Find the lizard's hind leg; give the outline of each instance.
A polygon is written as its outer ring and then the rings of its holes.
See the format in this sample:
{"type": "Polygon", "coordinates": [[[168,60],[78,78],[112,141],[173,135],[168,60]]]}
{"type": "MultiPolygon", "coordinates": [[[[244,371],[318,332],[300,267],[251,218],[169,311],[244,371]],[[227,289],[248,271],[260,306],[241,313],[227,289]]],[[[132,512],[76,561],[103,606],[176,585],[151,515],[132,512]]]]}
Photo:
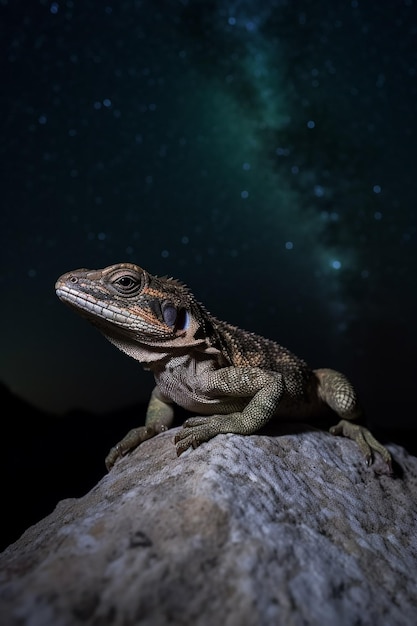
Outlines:
{"type": "Polygon", "coordinates": [[[331,369],[319,369],[314,372],[319,381],[318,390],[318,394],[321,400],[331,408],[341,419],[335,426],[331,427],[329,432],[334,435],[342,435],[355,441],[369,466],[372,462],[375,451],[380,454],[388,466],[391,473],[392,469],[392,462],[391,455],[387,449],[377,440],[367,428],[351,422],[361,417],[362,412],[358,402],[355,390],[349,380],[341,373],[331,369]]]}

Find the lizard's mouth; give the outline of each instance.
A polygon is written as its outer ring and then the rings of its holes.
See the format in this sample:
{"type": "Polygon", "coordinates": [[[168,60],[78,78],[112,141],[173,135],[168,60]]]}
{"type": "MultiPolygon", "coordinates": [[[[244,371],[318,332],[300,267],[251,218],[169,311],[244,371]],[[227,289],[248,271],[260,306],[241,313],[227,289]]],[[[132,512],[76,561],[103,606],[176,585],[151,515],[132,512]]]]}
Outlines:
{"type": "Polygon", "coordinates": [[[76,310],[78,314],[85,318],[98,328],[107,327],[111,324],[112,326],[121,328],[127,324],[127,316],[121,314],[119,309],[109,304],[104,305],[92,295],[73,290],[68,286],[57,283],[56,289],[56,293],[60,300],[71,308],[76,310]]]}
{"type": "Polygon", "coordinates": [[[73,290],[69,287],[59,282],[56,283],[56,294],[64,303],[76,309],[78,313],[79,313],[85,317],[94,317],[98,316],[107,317],[106,312],[111,308],[100,305],[99,301],[94,297],[88,294],[78,291],[73,290]]]}
{"type": "Polygon", "coordinates": [[[161,322],[156,333],[155,328],[155,322],[153,318],[147,321],[143,313],[140,317],[107,302],[102,302],[92,295],[72,289],[67,285],[59,281],[56,284],[56,294],[62,302],[74,310],[104,334],[110,334],[116,337],[133,338],[138,342],[157,346],[185,336],[189,323],[189,316],[188,312],[182,323],[182,328],[174,327],[170,328],[161,322]],[[138,319],[140,319],[140,327],[135,328],[138,319]]]}

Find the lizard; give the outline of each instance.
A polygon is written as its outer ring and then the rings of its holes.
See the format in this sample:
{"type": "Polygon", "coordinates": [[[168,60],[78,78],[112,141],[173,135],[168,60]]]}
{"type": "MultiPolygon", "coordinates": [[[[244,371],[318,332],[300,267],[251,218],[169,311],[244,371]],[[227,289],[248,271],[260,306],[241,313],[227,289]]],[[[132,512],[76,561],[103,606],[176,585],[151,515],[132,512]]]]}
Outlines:
{"type": "Polygon", "coordinates": [[[173,424],[175,404],[199,415],[185,420],[174,440],[178,457],[189,448],[194,448],[221,433],[254,434],[274,418],[284,421],[312,421],[327,413],[338,417],[338,423],[330,428],[330,434],[346,436],[356,442],[368,465],[372,464],[376,453],[380,454],[391,472],[392,459],[389,451],[363,426],[355,422],[363,415],[353,386],[344,374],[328,368],[312,369],[300,358],[274,341],[224,322],[211,315],[183,283],[173,278],[155,276],[135,264],[126,262],[112,265],[100,270],[79,269],[63,274],[57,281],[55,287],[57,296],[99,329],[110,342],[153,373],[155,382],[146,413],[145,424],[129,431],[125,437],[111,449],[105,460],[107,470],[111,469],[117,460],[146,440],[168,429],[173,424]]]}

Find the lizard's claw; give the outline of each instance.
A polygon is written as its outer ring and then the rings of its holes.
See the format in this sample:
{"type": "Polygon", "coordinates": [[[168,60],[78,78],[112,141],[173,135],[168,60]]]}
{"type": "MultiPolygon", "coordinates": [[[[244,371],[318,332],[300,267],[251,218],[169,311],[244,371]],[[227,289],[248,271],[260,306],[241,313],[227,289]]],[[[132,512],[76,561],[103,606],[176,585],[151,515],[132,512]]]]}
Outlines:
{"type": "Polygon", "coordinates": [[[178,457],[190,447],[196,448],[202,443],[207,441],[221,433],[233,433],[242,434],[245,432],[242,427],[242,413],[231,413],[227,414],[214,415],[207,417],[200,416],[187,419],[184,423],[182,428],[175,437],[175,442],[178,457]]]}
{"type": "Polygon", "coordinates": [[[174,441],[176,445],[177,456],[179,456],[190,447],[195,448],[199,446],[203,442],[207,441],[217,434],[210,424],[214,416],[209,418],[205,417],[196,417],[187,419],[184,423],[182,428],[175,437],[174,441]]]}
{"type": "Polygon", "coordinates": [[[376,452],[380,454],[387,465],[390,473],[392,473],[392,458],[390,453],[371,433],[368,429],[360,425],[351,422],[347,420],[342,419],[338,424],[330,428],[329,432],[334,435],[341,435],[351,439],[356,442],[361,452],[365,458],[367,465],[371,465],[374,459],[374,453],[376,452]]]}
{"type": "Polygon", "coordinates": [[[117,460],[139,445],[142,442],[152,437],[156,434],[155,429],[149,426],[143,426],[130,430],[124,438],[113,447],[111,449],[105,460],[105,464],[108,471],[113,467],[117,460]]]}

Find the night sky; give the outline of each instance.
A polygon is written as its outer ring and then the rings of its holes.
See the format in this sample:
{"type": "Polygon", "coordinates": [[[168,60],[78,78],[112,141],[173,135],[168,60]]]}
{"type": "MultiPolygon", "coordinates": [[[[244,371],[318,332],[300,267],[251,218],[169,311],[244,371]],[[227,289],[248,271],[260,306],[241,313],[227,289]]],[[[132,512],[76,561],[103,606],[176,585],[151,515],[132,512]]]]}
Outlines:
{"type": "Polygon", "coordinates": [[[152,377],[59,301],[53,287],[60,274],[81,267],[94,269],[122,261],[134,262],[155,274],[175,276],[188,284],[198,299],[219,318],[277,340],[316,367],[331,367],[344,371],[357,386],[371,422],[382,426],[415,427],[416,350],[417,44],[417,6],[411,1],[202,1],[0,0],[1,70],[1,367],[0,378],[14,393],[41,409],[60,414],[77,407],[101,413],[147,399],[153,385],[152,377]]]}

